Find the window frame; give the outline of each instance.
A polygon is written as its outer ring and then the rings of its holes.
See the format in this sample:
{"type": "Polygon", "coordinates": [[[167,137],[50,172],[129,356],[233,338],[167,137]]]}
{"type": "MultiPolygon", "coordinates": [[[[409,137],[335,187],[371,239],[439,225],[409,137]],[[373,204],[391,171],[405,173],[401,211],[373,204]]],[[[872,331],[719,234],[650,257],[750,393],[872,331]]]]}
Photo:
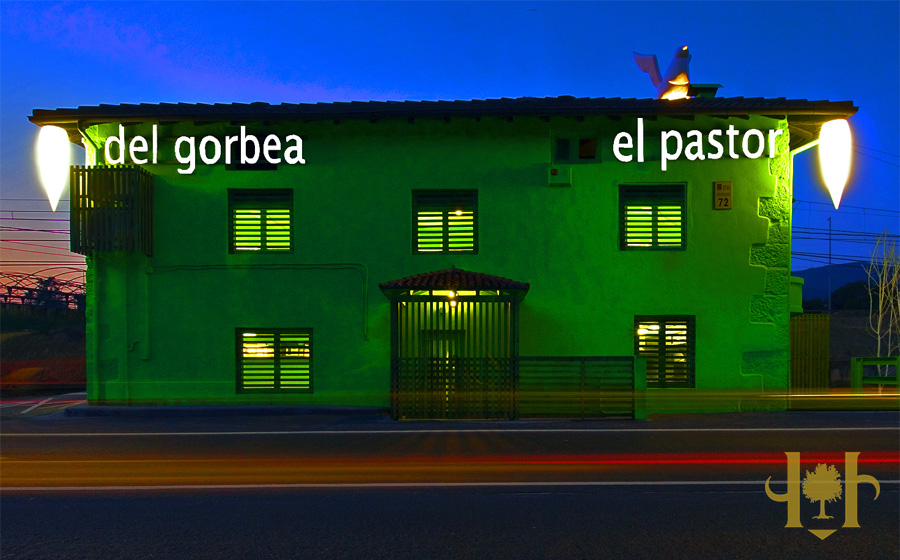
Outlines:
{"type": "Polygon", "coordinates": [[[295,240],[294,227],[295,222],[294,218],[293,189],[287,188],[278,188],[274,189],[228,189],[228,246],[229,254],[288,254],[293,253],[295,240]],[[234,213],[239,210],[257,210],[261,212],[260,221],[260,246],[255,249],[241,249],[237,248],[236,229],[236,217],[234,213]],[[266,226],[269,211],[286,209],[289,213],[288,220],[288,247],[284,249],[266,247],[266,241],[269,235],[269,231],[266,226]]]}
{"type": "Polygon", "coordinates": [[[688,213],[687,200],[687,185],[683,183],[645,184],[629,184],[619,184],[619,195],[617,208],[619,227],[619,251],[685,251],[687,247],[687,217],[688,213]],[[650,246],[629,244],[627,209],[635,206],[652,207],[652,237],[650,246]],[[676,245],[661,245],[659,226],[659,208],[680,206],[680,243],[676,245]]]}
{"type": "Polygon", "coordinates": [[[454,254],[478,254],[479,247],[478,206],[478,189],[416,189],[412,191],[411,204],[412,254],[416,255],[431,254],[445,255],[454,254]],[[444,219],[451,213],[461,208],[465,210],[470,209],[472,216],[472,247],[461,250],[454,250],[450,248],[450,230],[451,224],[444,219]],[[420,237],[419,214],[424,211],[441,212],[442,216],[442,245],[440,250],[420,250],[420,237]]]}
{"type": "MultiPolygon", "coordinates": [[[[634,356],[646,356],[648,377],[647,388],[696,388],[696,315],[642,315],[634,317],[634,356]],[[660,373],[659,358],[665,358],[667,364],[669,357],[669,350],[661,351],[657,342],[657,351],[653,354],[641,351],[641,340],[639,330],[642,323],[655,323],[659,325],[659,330],[666,336],[665,324],[670,323],[684,323],[686,341],[684,346],[685,360],[686,365],[684,375],[686,379],[682,381],[669,380],[669,377],[682,374],[665,369],[660,373]],[[657,372],[657,379],[651,383],[649,377],[652,364],[656,364],[657,372]]],[[[658,333],[657,341],[661,338],[658,333]]]]}
{"type": "Polygon", "coordinates": [[[296,328],[266,328],[236,327],[235,332],[236,389],[237,394],[312,394],[314,387],[314,335],[312,327],[296,328]],[[274,386],[270,388],[247,388],[244,383],[244,333],[257,333],[263,336],[273,336],[273,378],[274,386]],[[280,353],[282,335],[308,335],[307,347],[308,355],[305,362],[307,366],[308,376],[308,387],[300,388],[289,388],[281,387],[281,380],[284,373],[281,367],[281,362],[283,358],[280,353]]]}
{"type": "Polygon", "coordinates": [[[550,160],[552,164],[592,164],[601,163],[600,144],[600,134],[562,134],[552,136],[550,160]]]}

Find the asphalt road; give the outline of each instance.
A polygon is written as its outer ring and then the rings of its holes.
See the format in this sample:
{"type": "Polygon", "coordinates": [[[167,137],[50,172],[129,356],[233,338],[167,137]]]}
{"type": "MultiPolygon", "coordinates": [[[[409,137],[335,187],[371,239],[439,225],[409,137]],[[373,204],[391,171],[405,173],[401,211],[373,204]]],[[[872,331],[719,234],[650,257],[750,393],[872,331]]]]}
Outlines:
{"type": "Polygon", "coordinates": [[[899,558],[900,547],[900,416],[896,413],[776,413],[650,417],[649,421],[441,422],[393,422],[376,414],[221,414],[186,410],[184,414],[134,413],[68,417],[62,409],[83,406],[70,396],[74,404],[24,402],[3,404],[0,437],[0,558],[563,558],[899,558]],[[879,480],[879,496],[870,484],[859,484],[859,528],[843,528],[845,500],[839,498],[824,504],[831,519],[814,520],[823,504],[800,497],[803,528],[787,528],[787,505],[767,498],[763,483],[771,476],[774,492],[786,492],[786,451],[801,452],[801,476],[827,462],[845,473],[844,452],[859,451],[858,470],[879,480]],[[838,529],[823,541],[806,529],[838,529]]]}

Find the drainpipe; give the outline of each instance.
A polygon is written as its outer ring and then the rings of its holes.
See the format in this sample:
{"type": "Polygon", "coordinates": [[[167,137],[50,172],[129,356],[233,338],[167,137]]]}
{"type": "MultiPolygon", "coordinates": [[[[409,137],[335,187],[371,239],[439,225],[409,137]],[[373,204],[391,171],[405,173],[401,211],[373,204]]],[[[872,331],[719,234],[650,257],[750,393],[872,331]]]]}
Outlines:
{"type": "MultiPolygon", "coordinates": [[[[790,151],[790,175],[791,195],[793,198],[793,183],[794,161],[794,156],[816,146],[821,142],[818,138],[790,151]]],[[[793,210],[791,213],[791,224],[793,227],[793,210]]]]}
{"type": "Polygon", "coordinates": [[[87,135],[80,122],[76,122],[76,129],[82,137],[84,145],[88,145],[94,150],[94,162],[96,163],[98,155],[100,149],[98,145],[87,135]]]}

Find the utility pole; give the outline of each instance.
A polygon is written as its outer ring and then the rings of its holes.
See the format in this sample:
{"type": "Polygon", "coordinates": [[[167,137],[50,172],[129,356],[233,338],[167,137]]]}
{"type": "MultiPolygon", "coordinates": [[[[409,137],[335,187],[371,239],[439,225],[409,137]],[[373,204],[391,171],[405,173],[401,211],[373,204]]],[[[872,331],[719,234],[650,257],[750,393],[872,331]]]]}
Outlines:
{"type": "Polygon", "coordinates": [[[832,311],[832,267],[831,269],[832,261],[832,218],[828,217],[829,232],[828,245],[828,287],[827,310],[828,314],[830,315],[832,311]]]}

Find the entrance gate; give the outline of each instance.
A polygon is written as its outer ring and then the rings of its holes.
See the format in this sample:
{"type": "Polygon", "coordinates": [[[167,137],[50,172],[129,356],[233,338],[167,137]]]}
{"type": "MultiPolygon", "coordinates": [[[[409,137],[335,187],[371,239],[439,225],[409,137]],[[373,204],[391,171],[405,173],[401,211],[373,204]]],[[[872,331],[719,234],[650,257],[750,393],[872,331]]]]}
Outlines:
{"type": "Polygon", "coordinates": [[[395,362],[392,374],[395,418],[510,418],[513,414],[514,379],[510,359],[514,346],[512,320],[514,302],[505,301],[448,301],[445,296],[443,301],[413,301],[396,303],[397,341],[395,362]]]}
{"type": "Polygon", "coordinates": [[[394,419],[438,419],[515,418],[516,379],[513,360],[518,354],[518,306],[527,291],[529,285],[506,279],[453,268],[385,283],[379,285],[391,302],[391,407],[394,419]]]}

